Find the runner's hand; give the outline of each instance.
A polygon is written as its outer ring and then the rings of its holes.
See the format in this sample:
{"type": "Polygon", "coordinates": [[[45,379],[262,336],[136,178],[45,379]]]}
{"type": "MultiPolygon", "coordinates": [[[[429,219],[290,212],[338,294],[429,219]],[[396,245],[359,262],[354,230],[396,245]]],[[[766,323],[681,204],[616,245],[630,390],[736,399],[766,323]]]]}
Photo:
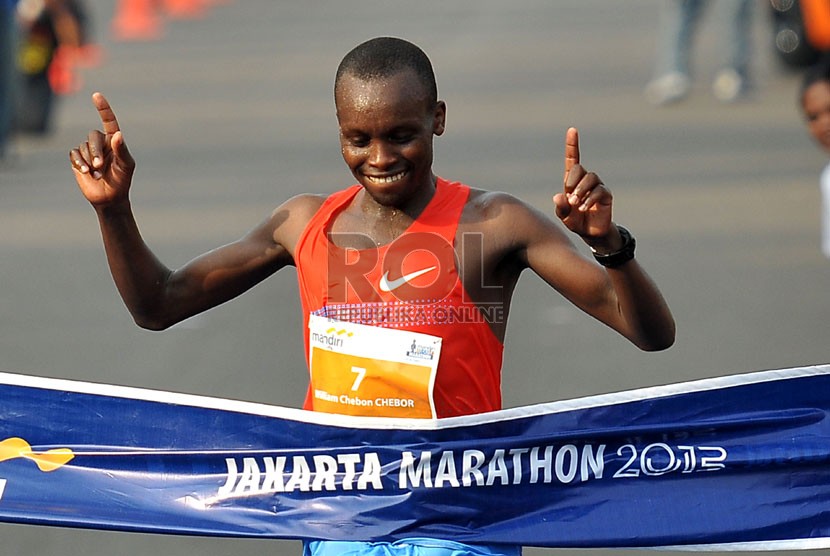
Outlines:
{"type": "Polygon", "coordinates": [[[591,245],[613,242],[607,235],[617,232],[612,224],[612,195],[595,173],[586,171],[580,163],[579,137],[577,129],[572,127],[566,132],[565,153],[565,165],[563,183],[563,192],[557,193],[553,198],[556,213],[567,228],[579,235],[591,245]]]}
{"type": "Polygon", "coordinates": [[[100,93],[94,93],[92,99],[102,123],[103,131],[95,130],[91,131],[86,141],[70,152],[70,162],[77,182],[82,192],[89,202],[96,206],[108,205],[126,199],[135,167],[135,163],[127,147],[115,115],[106,98],[100,93]]]}

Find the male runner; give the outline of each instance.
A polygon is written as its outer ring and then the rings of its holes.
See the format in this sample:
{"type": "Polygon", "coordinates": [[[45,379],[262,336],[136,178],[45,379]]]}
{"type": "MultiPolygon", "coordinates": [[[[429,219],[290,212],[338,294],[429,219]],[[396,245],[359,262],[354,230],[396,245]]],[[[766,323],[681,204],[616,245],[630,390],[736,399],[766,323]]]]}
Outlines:
{"type": "MultiPolygon", "coordinates": [[[[132,214],[128,193],[135,164],[110,105],[100,93],[92,95],[103,125],[70,153],[70,161],[81,190],[98,215],[109,265],[120,293],[138,325],[158,331],[237,296],[285,266],[297,266],[305,327],[305,347],[311,379],[305,409],[335,413],[434,418],[490,411],[501,407],[499,371],[511,296],[522,270],[531,269],[577,306],[646,350],[666,350],[674,341],[674,320],[660,292],[634,258],[634,239],[612,220],[612,195],[597,175],[582,168],[576,128],[566,132],[564,187],[552,200],[559,220],[593,249],[596,260],[581,255],[561,226],[542,212],[507,194],[476,189],[437,177],[433,172],[433,137],[444,133],[446,106],[438,97],[430,59],[416,46],[400,39],[380,38],[365,42],[348,53],[339,66],[334,89],[342,155],[358,184],[328,197],[300,194],[275,209],[270,217],[239,240],[202,255],[175,271],[164,266],[143,242],[132,214]],[[346,349],[344,339],[330,334],[332,323],[359,336],[368,329],[377,340],[346,349]],[[354,403],[339,403],[347,391],[354,403]]],[[[382,554],[407,555],[520,554],[520,547],[468,545],[432,539],[409,539],[395,543],[305,542],[306,555],[382,554]]]]}

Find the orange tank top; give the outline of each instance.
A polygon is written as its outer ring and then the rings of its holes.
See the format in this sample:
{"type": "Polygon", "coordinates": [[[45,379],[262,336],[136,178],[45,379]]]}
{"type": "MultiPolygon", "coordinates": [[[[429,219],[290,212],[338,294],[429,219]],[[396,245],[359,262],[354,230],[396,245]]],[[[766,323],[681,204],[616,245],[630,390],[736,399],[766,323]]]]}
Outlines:
{"type": "Polygon", "coordinates": [[[298,241],[295,256],[304,321],[304,347],[311,378],[304,409],[356,415],[403,417],[451,417],[501,409],[501,372],[503,345],[488,326],[486,312],[474,304],[464,290],[456,266],[455,237],[460,216],[469,195],[469,186],[438,179],[435,195],[415,222],[397,240],[375,249],[342,249],[329,240],[332,220],[352,201],[361,188],[358,184],[330,196],[312,218],[298,241]]]}

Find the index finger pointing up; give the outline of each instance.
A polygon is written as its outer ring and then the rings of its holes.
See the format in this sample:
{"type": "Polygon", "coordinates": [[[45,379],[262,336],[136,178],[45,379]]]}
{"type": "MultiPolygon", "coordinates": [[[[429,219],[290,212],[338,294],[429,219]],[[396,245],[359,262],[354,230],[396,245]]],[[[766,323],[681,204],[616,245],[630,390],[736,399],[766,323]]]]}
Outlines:
{"type": "Polygon", "coordinates": [[[93,102],[97,109],[103,126],[103,130],[106,135],[109,136],[120,130],[119,124],[111,107],[106,98],[101,93],[97,92],[92,95],[93,102]]]}
{"type": "Polygon", "coordinates": [[[579,141],[578,131],[575,127],[571,127],[566,131],[565,152],[565,161],[564,165],[565,177],[574,165],[578,164],[580,162],[579,141]]]}

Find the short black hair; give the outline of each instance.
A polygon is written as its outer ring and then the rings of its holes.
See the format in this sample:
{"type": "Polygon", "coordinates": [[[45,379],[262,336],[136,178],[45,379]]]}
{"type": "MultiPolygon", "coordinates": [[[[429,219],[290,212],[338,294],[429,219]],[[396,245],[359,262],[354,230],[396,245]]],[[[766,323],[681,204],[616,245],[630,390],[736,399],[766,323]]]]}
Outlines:
{"type": "Polygon", "coordinates": [[[338,67],[335,79],[335,92],[342,76],[348,74],[364,80],[388,77],[408,69],[412,70],[423,84],[428,94],[428,100],[434,104],[438,98],[436,81],[432,65],[427,55],[417,46],[403,39],[391,37],[378,37],[367,41],[360,44],[347,53],[338,67]]]}

